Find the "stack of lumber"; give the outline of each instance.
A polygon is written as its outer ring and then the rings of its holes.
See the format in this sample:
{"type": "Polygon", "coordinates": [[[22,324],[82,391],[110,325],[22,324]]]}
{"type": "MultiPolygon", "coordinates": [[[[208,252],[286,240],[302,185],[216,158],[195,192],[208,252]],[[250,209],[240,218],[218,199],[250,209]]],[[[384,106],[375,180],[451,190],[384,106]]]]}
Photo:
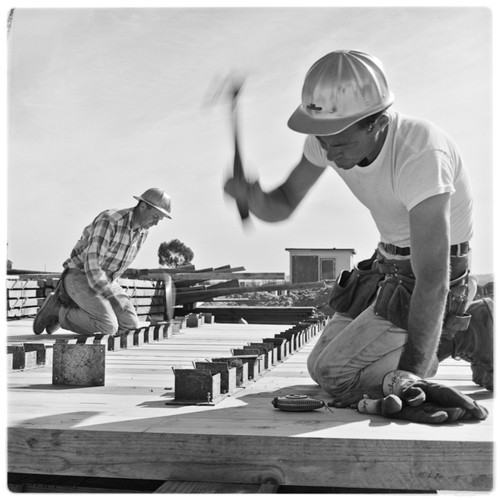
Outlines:
{"type": "MultiPolygon", "coordinates": [[[[258,272],[244,272],[246,268],[240,267],[233,268],[229,265],[217,268],[196,269],[191,265],[173,269],[162,268],[150,269],[129,269],[118,281],[132,299],[140,320],[145,321],[165,319],[166,310],[165,305],[164,283],[167,273],[171,278],[176,288],[176,306],[191,311],[196,303],[211,301],[216,298],[262,291],[270,291],[321,288],[325,286],[325,282],[299,283],[286,283],[284,273],[258,272]]],[[[8,271],[7,282],[7,319],[16,319],[35,316],[44,299],[55,289],[60,277],[60,273],[45,273],[34,271],[8,271]]],[[[309,316],[311,312],[295,311],[292,322],[301,321],[304,316],[309,316]]],[[[253,322],[253,311],[247,311],[248,321],[253,322]]],[[[220,321],[225,321],[222,315],[220,321]]]]}
{"type": "Polygon", "coordinates": [[[293,324],[301,322],[313,317],[316,311],[315,307],[227,307],[205,306],[196,307],[194,312],[203,313],[209,313],[213,314],[217,323],[237,323],[241,320],[251,324],[293,324]]]}
{"type": "Polygon", "coordinates": [[[153,318],[161,319],[165,319],[165,295],[163,283],[157,280],[141,279],[134,279],[124,278],[119,280],[120,284],[132,301],[140,320],[147,321],[153,318]]]}
{"type": "Polygon", "coordinates": [[[7,280],[7,319],[18,319],[24,317],[35,316],[39,306],[42,304],[46,296],[53,291],[57,283],[58,279],[50,276],[36,277],[38,276],[31,276],[27,277],[9,277],[7,280]]]}

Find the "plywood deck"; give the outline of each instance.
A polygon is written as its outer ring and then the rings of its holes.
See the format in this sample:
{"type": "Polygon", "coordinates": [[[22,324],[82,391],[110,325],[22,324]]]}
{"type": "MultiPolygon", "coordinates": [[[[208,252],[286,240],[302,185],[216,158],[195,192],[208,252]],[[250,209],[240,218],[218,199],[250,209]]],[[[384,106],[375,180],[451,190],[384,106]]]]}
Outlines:
{"type": "MultiPolygon", "coordinates": [[[[274,483],[290,485],[403,490],[451,490],[478,491],[491,490],[493,483],[493,395],[471,383],[469,364],[452,360],[442,363],[436,378],[471,395],[491,410],[488,419],[482,422],[435,426],[418,424],[365,415],[349,409],[319,410],[297,413],[279,411],[270,404],[274,397],[294,393],[304,393],[328,401],[329,397],[307,376],[306,359],[318,336],[284,361],[213,406],[174,406],[164,404],[173,397],[174,377],[171,367],[192,367],[192,361],[230,355],[230,349],[271,337],[287,329],[290,325],[214,324],[185,329],[168,339],[106,354],[106,385],[99,387],[52,386],[52,368],[48,366],[8,374],[8,472],[118,478],[257,484],[274,483]]],[[[53,342],[55,336],[31,336],[31,321],[21,320],[8,323],[8,341],[53,342]]]]}

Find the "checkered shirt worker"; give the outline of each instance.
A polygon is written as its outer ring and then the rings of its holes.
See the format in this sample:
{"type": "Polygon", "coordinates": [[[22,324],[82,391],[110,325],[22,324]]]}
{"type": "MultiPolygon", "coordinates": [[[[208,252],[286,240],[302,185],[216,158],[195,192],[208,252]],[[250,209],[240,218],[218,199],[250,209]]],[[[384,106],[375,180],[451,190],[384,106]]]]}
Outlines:
{"type": "Polygon", "coordinates": [[[118,283],[118,279],[133,261],[149,234],[149,229],[165,218],[170,218],[171,203],[168,195],[160,189],[150,188],[140,196],[133,196],[139,201],[135,207],[120,210],[112,209],[102,212],[86,227],[67,260],[63,264],[64,269],[58,287],[46,300],[40,309],[33,323],[34,334],[52,333],[60,327],[82,335],[91,336],[97,333],[115,335],[138,328],[139,322],[135,309],[130,299],[118,283]]]}

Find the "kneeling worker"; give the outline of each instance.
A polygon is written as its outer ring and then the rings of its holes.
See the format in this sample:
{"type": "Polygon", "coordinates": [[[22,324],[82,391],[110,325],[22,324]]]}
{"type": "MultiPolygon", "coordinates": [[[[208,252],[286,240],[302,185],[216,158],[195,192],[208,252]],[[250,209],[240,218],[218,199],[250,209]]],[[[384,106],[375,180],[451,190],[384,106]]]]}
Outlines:
{"type": "MultiPolygon", "coordinates": [[[[443,131],[429,121],[405,115],[391,108],[394,99],[380,61],[373,56],[356,50],[337,50],[324,56],[311,67],[305,78],[301,103],[287,122],[290,128],[305,135],[303,155],[284,182],[271,191],[263,191],[259,183],[236,177],[226,181],[225,191],[240,203],[245,203],[252,214],[265,221],[276,222],[289,218],[319,179],[328,171],[334,171],[364,206],[368,208],[380,233],[379,243],[373,258],[334,285],[330,304],[336,312],[308,357],[308,369],[312,379],[334,398],[335,406],[363,405],[365,399],[376,401],[375,410],[399,418],[430,423],[486,418],[487,411],[469,397],[452,388],[425,380],[435,375],[439,362],[449,357],[459,357],[470,361],[474,383],[493,390],[493,300],[486,299],[472,303],[474,292],[469,275],[469,242],[473,235],[471,191],[464,163],[454,141],[443,131]]],[[[327,219],[334,226],[334,214],[327,219]]]]}
{"type": "Polygon", "coordinates": [[[139,327],[139,319],[131,301],[117,281],[124,271],[129,267],[147,238],[150,228],[156,225],[164,218],[171,218],[171,199],[163,190],[152,188],[147,190],[140,196],[133,196],[139,201],[135,207],[118,210],[114,209],[105,210],[96,217],[93,222],[84,229],[70,256],[63,264],[64,270],[55,292],[51,293],[41,307],[33,323],[33,332],[38,335],[45,331],[50,334],[60,327],[84,335],[90,336],[96,333],[116,335],[139,327]]]}

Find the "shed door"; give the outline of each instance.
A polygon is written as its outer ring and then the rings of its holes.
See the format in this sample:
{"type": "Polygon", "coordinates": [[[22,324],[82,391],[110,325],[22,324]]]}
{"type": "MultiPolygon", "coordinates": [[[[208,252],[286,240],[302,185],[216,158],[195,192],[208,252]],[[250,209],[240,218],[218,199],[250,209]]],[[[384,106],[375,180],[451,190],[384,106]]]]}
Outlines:
{"type": "Polygon", "coordinates": [[[322,259],[320,260],[321,272],[321,280],[331,280],[335,279],[336,271],[335,259],[331,258],[326,258],[328,259],[322,259]]]}

